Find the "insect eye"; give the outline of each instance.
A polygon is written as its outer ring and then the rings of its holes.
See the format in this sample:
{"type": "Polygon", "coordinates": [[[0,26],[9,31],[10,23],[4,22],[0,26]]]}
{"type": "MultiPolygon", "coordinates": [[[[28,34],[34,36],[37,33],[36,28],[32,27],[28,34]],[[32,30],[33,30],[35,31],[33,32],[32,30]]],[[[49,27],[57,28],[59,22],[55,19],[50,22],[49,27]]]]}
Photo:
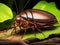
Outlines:
{"type": "Polygon", "coordinates": [[[19,16],[18,18],[17,16],[17,20],[20,20],[19,16]]]}

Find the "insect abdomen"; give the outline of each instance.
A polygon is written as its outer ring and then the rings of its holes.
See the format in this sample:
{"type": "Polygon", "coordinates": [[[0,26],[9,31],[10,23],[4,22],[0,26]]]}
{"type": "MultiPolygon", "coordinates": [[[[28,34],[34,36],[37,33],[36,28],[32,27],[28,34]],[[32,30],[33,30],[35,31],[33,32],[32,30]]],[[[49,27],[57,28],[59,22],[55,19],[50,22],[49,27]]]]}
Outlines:
{"type": "Polygon", "coordinates": [[[57,21],[54,15],[51,14],[45,11],[39,10],[25,10],[24,13],[22,13],[21,17],[27,20],[31,20],[34,21],[32,20],[39,22],[52,22],[56,23],[57,21]]]}

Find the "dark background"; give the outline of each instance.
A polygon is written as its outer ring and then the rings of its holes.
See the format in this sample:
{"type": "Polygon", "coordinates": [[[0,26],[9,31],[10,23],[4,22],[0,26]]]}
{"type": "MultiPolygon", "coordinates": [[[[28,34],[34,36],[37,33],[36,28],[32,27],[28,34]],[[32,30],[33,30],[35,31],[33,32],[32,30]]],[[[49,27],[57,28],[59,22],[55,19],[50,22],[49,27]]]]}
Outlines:
{"type": "MultiPolygon", "coordinates": [[[[24,7],[24,6],[28,0],[0,0],[0,3],[3,3],[7,5],[14,11],[20,13],[23,8],[25,9],[23,10],[30,9],[36,4],[40,1],[42,0],[30,0],[28,4],[27,4],[25,8],[24,7]],[[17,9],[16,7],[17,5],[17,9]]],[[[48,2],[55,2],[58,9],[60,10],[60,0],[45,0],[48,2]]]]}
{"type": "MultiPolygon", "coordinates": [[[[26,9],[31,8],[37,3],[41,0],[30,0],[30,1],[26,7],[26,9]]],[[[55,2],[58,9],[60,9],[60,0],[45,0],[48,2],[55,2]]]]}

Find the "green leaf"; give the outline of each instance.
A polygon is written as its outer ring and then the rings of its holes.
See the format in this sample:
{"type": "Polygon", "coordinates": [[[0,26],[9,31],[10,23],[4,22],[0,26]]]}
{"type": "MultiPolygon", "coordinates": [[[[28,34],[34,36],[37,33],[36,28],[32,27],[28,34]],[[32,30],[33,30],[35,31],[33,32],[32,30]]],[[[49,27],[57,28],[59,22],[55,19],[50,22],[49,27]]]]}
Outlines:
{"type": "Polygon", "coordinates": [[[5,21],[2,23],[0,23],[0,30],[8,29],[13,23],[15,21],[12,19],[8,19],[10,20],[5,21]]]}
{"type": "Polygon", "coordinates": [[[13,22],[13,14],[11,9],[6,5],[2,3],[0,3],[0,30],[2,30],[8,28],[13,22]]]}
{"type": "Polygon", "coordinates": [[[40,1],[32,8],[35,9],[39,9],[43,10],[45,8],[48,3],[49,2],[44,1],[40,1]]]}
{"type": "Polygon", "coordinates": [[[13,18],[13,14],[10,8],[6,5],[2,3],[0,3],[0,23],[1,23],[9,19],[12,19],[13,18]]]}

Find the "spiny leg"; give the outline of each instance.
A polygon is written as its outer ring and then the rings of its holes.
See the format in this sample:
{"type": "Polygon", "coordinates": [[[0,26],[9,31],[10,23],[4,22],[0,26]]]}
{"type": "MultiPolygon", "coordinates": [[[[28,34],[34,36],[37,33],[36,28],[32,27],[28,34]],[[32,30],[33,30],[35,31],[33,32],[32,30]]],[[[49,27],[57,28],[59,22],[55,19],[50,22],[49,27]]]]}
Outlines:
{"type": "MultiPolygon", "coordinates": [[[[28,27],[28,21],[27,21],[25,26],[23,26],[24,33],[23,34],[21,37],[21,40],[23,38],[26,33],[26,24],[28,27]]],[[[19,24],[22,25],[22,23],[19,24]]],[[[21,27],[20,26],[20,28],[21,28],[21,27]]]]}
{"type": "Polygon", "coordinates": [[[16,28],[17,26],[15,24],[14,22],[13,27],[14,25],[13,30],[11,33],[11,35],[15,34],[16,32],[16,28]]]}
{"type": "MultiPolygon", "coordinates": [[[[23,29],[21,27],[22,23],[21,21],[19,25],[20,31],[23,29]]],[[[24,37],[22,34],[21,39],[24,37]]],[[[23,33],[23,32],[22,31],[22,33],[23,33]]]]}
{"type": "Polygon", "coordinates": [[[31,27],[34,33],[36,39],[36,37],[35,26],[33,26],[31,27]]]}
{"type": "Polygon", "coordinates": [[[22,30],[24,30],[23,36],[22,34],[21,39],[23,38],[26,33],[26,28],[22,30]]]}
{"type": "Polygon", "coordinates": [[[41,33],[45,36],[40,29],[39,30],[36,24],[34,24],[35,28],[41,33]]]}

